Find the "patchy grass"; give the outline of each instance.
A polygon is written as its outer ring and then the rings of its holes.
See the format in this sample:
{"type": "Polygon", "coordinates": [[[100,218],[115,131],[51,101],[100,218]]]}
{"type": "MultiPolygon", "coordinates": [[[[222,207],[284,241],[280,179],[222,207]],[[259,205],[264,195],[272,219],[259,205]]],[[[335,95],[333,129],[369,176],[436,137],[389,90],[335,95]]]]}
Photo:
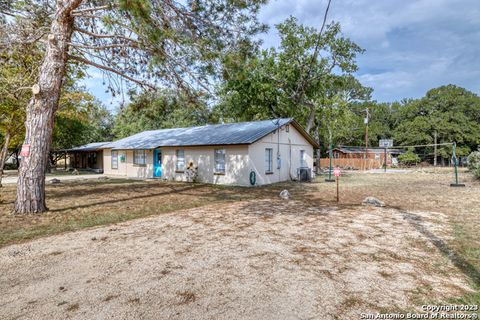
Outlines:
{"type": "MultiPolygon", "coordinates": [[[[343,206],[356,205],[362,201],[366,196],[374,196],[385,202],[387,206],[410,212],[420,211],[446,214],[448,227],[451,232],[441,245],[440,250],[446,256],[452,256],[457,267],[465,273],[476,292],[451,300],[452,303],[480,305],[480,239],[479,235],[480,215],[480,181],[464,169],[460,169],[459,181],[466,184],[466,188],[453,188],[448,185],[454,181],[453,168],[426,168],[413,170],[408,173],[400,174],[392,174],[349,172],[342,176],[340,182],[340,201],[343,206]]],[[[333,203],[335,199],[335,189],[318,178],[314,188],[320,192],[313,194],[319,201],[333,203]]],[[[442,265],[444,261],[438,261],[432,265],[442,265]]],[[[440,225],[444,223],[438,220],[432,222],[440,225]]],[[[422,297],[424,293],[415,294],[416,297],[422,297]]],[[[435,251],[440,249],[434,247],[435,251]]]]}
{"type": "Polygon", "coordinates": [[[189,184],[172,182],[117,179],[111,179],[104,181],[89,180],[85,181],[65,181],[58,185],[47,185],[46,190],[49,212],[43,214],[23,216],[16,216],[11,214],[13,206],[15,193],[15,186],[5,186],[1,189],[2,195],[0,205],[0,247],[10,244],[45,236],[102,225],[112,224],[138,218],[217,203],[225,203],[261,197],[271,196],[279,190],[280,186],[265,188],[253,188],[232,187],[198,184],[189,184]]]}

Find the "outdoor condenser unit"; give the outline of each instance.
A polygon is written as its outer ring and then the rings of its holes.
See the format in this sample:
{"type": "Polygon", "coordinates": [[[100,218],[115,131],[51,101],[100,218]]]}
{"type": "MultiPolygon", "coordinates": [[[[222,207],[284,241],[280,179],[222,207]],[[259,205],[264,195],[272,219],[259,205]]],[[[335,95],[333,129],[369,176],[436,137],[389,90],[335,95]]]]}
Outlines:
{"type": "Polygon", "coordinates": [[[298,169],[297,170],[298,173],[297,173],[299,181],[304,182],[310,182],[312,177],[311,176],[311,169],[307,167],[302,167],[298,169]]]}

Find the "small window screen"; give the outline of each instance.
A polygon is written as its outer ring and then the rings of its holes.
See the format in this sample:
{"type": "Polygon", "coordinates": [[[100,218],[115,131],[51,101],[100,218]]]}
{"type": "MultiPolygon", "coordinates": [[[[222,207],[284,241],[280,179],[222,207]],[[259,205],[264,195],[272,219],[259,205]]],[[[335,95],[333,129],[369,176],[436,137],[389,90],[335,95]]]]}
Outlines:
{"type": "Polygon", "coordinates": [[[307,167],[306,158],[305,150],[300,150],[300,161],[301,167],[307,167]]]}
{"type": "Polygon", "coordinates": [[[185,167],[185,157],[184,150],[180,149],[178,150],[176,150],[176,171],[184,171],[185,167]]]}
{"type": "Polygon", "coordinates": [[[111,168],[114,169],[118,169],[118,151],[112,151],[111,154],[111,168]]]}
{"type": "Polygon", "coordinates": [[[215,172],[218,173],[225,173],[225,149],[215,149],[214,159],[215,165],[215,172]]]}
{"type": "Polygon", "coordinates": [[[265,172],[269,173],[273,171],[273,149],[271,148],[266,148],[265,151],[265,172]]]}

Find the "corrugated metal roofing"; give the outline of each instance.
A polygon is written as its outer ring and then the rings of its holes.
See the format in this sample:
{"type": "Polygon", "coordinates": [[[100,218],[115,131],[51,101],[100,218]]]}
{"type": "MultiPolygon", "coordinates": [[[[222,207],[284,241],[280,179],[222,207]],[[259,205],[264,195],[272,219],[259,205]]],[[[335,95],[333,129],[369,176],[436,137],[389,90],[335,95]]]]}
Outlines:
{"type": "Polygon", "coordinates": [[[71,152],[80,151],[93,151],[103,149],[105,145],[112,143],[110,142],[93,142],[95,143],[90,143],[85,145],[69,149],[65,150],[68,151],[73,151],[71,152]]]}
{"type": "Polygon", "coordinates": [[[293,121],[291,117],[271,120],[213,125],[185,128],[164,129],[160,130],[146,131],[127,137],[103,146],[106,149],[153,149],[158,147],[175,146],[190,146],[223,145],[250,144],[254,142],[275,130],[278,126],[282,126],[293,121]]]}

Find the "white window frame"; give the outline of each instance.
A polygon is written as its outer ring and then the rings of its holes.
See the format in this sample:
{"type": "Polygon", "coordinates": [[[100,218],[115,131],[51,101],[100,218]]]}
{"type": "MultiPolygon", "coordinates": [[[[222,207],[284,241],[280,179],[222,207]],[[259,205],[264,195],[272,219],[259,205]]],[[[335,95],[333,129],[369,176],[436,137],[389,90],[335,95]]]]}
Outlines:
{"type": "Polygon", "coordinates": [[[137,166],[145,166],[146,164],[146,150],[142,149],[135,149],[133,153],[133,164],[137,166]]]}
{"type": "Polygon", "coordinates": [[[185,150],[183,149],[177,149],[176,152],[176,172],[184,172],[185,168],[185,150]]]}
{"type": "Polygon", "coordinates": [[[306,158],[306,154],[305,150],[300,150],[300,167],[307,167],[306,158]]]}
{"type": "Polygon", "coordinates": [[[118,169],[118,159],[119,161],[118,155],[118,151],[114,150],[112,150],[111,153],[111,169],[118,169]]]}
{"type": "Polygon", "coordinates": [[[226,168],[226,150],[224,149],[215,149],[214,152],[214,173],[217,174],[225,174],[226,168]]]}
{"type": "Polygon", "coordinates": [[[273,173],[273,148],[265,148],[265,173],[269,174],[273,173]]]}

